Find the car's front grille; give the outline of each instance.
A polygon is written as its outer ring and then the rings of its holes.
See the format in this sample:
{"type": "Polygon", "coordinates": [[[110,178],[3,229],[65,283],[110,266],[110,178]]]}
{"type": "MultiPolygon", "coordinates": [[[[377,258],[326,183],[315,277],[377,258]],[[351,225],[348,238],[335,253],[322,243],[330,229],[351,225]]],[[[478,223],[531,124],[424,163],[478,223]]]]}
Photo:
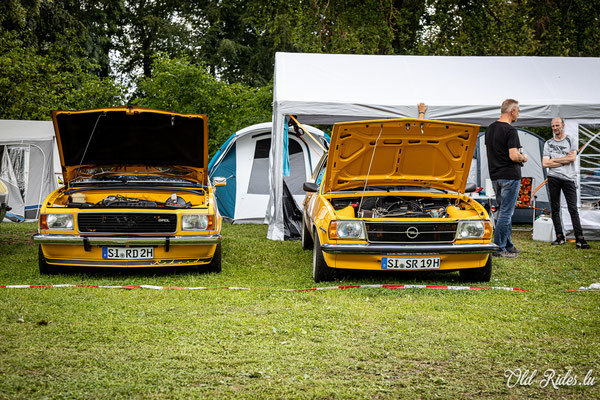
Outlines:
{"type": "Polygon", "coordinates": [[[372,243],[450,243],[454,240],[457,227],[457,222],[441,223],[408,223],[386,222],[365,222],[367,231],[368,240],[372,243]]]}
{"type": "Polygon", "coordinates": [[[80,233],[116,233],[120,234],[157,233],[175,233],[177,228],[177,215],[166,213],[78,213],[78,225],[80,233]]]}

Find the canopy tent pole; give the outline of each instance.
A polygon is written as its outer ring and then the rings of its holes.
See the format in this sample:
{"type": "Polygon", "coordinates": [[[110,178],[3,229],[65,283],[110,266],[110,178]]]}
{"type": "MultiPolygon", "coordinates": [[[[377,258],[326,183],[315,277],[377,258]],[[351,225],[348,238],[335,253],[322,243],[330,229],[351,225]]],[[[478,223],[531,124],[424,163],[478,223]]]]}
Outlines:
{"type": "Polygon", "coordinates": [[[268,239],[275,240],[284,240],[283,203],[283,134],[285,119],[285,115],[278,112],[277,103],[274,107],[271,147],[269,155],[269,172],[270,194],[266,212],[265,221],[269,226],[267,236],[268,239]]]}

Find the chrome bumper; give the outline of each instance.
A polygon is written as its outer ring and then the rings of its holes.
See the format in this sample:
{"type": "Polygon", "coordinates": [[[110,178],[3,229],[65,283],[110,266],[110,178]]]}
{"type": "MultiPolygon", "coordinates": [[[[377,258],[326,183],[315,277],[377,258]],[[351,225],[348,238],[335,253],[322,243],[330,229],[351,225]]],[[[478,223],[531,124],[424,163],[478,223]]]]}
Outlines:
{"type": "Polygon", "coordinates": [[[33,241],[40,244],[53,244],[76,245],[147,245],[151,246],[188,245],[211,245],[221,243],[222,235],[200,235],[161,237],[102,237],[90,236],[68,235],[40,234],[39,233],[32,236],[33,241]]]}
{"type": "Polygon", "coordinates": [[[485,254],[497,251],[499,247],[493,243],[487,244],[452,244],[420,245],[377,244],[322,244],[321,247],[324,252],[334,254],[397,254],[410,255],[433,254],[485,254]]]}

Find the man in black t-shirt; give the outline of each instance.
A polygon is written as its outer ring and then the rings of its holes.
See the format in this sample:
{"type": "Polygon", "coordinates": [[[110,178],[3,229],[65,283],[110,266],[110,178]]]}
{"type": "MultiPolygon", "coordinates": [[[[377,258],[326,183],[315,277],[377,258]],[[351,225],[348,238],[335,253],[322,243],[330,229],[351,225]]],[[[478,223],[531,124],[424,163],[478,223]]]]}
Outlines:
{"type": "Polygon", "coordinates": [[[520,143],[517,131],[511,124],[517,120],[519,113],[519,105],[517,101],[512,99],[507,99],[502,103],[500,120],[494,122],[486,129],[485,136],[489,174],[492,181],[495,193],[498,213],[495,228],[494,241],[500,248],[494,255],[499,257],[516,258],[521,251],[515,247],[511,240],[512,226],[511,218],[514,212],[519,192],[521,175],[521,167],[527,160],[527,155],[519,152],[520,143]]]}

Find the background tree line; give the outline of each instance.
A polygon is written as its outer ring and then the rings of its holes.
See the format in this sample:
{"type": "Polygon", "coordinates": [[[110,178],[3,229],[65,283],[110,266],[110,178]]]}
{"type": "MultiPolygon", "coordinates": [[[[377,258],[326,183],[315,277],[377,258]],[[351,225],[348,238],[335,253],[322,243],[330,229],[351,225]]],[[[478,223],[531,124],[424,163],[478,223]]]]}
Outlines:
{"type": "Polygon", "coordinates": [[[274,57],[276,51],[369,54],[547,56],[600,56],[600,0],[228,0],[5,0],[0,3],[0,119],[48,119],[51,109],[77,109],[118,105],[124,103],[184,112],[209,114],[211,135],[210,152],[214,152],[230,133],[246,125],[271,119],[274,57]]]}

